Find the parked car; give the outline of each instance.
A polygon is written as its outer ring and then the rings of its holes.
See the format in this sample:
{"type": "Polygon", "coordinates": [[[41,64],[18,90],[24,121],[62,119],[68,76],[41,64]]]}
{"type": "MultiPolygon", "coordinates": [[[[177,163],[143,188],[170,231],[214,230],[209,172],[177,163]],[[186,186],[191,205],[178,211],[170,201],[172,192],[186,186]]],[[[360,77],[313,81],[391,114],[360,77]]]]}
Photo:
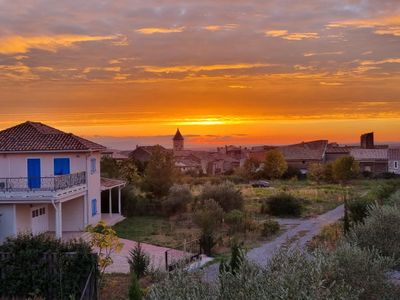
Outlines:
{"type": "Polygon", "coordinates": [[[251,183],[252,187],[259,188],[266,188],[270,187],[270,183],[267,181],[261,180],[259,180],[251,183]]]}

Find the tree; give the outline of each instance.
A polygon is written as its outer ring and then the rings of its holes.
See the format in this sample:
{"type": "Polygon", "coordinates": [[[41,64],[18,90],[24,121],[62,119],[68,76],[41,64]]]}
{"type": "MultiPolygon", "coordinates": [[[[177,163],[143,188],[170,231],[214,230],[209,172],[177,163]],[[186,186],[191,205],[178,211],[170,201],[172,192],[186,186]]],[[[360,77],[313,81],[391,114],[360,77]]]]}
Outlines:
{"type": "Polygon", "coordinates": [[[337,181],[344,185],[345,184],[351,179],[355,178],[359,173],[359,166],[358,162],[355,161],[353,157],[349,156],[344,156],[334,161],[332,168],[333,174],[333,178],[337,181]]]}
{"type": "Polygon", "coordinates": [[[143,294],[141,289],[140,286],[138,278],[135,273],[131,273],[131,284],[129,290],[129,300],[140,300],[143,298],[143,294]]]}
{"type": "Polygon", "coordinates": [[[185,212],[187,208],[187,205],[193,201],[193,196],[189,186],[185,185],[180,185],[174,184],[170,189],[168,196],[163,200],[162,204],[163,212],[168,216],[170,216],[179,213],[185,212]]]}
{"type": "Polygon", "coordinates": [[[132,159],[127,159],[129,160],[121,161],[118,165],[120,170],[120,174],[122,178],[128,182],[128,184],[133,184],[137,186],[139,185],[141,179],[138,173],[138,169],[135,163],[132,159]]]}
{"type": "Polygon", "coordinates": [[[242,247],[243,245],[236,240],[233,240],[231,244],[231,257],[229,263],[227,261],[223,260],[220,265],[219,271],[221,275],[228,272],[234,275],[238,272],[239,272],[243,265],[245,261],[245,255],[244,251],[242,247]]]}
{"type": "Polygon", "coordinates": [[[324,171],[325,169],[323,164],[319,163],[314,163],[310,165],[308,170],[308,174],[307,174],[309,178],[310,179],[314,181],[318,184],[324,179],[324,171]]]}
{"type": "Polygon", "coordinates": [[[264,171],[266,176],[271,179],[277,179],[281,178],[288,168],[288,166],[282,153],[278,150],[271,150],[267,152],[266,157],[264,164],[264,171]]]}
{"type": "Polygon", "coordinates": [[[95,251],[96,249],[99,259],[99,267],[101,278],[107,267],[113,263],[112,257],[111,257],[113,253],[117,253],[121,251],[123,247],[123,243],[121,243],[115,231],[103,221],[99,221],[95,226],[89,225],[86,227],[86,231],[88,231],[91,235],[90,244],[95,251]]]}
{"type": "Polygon", "coordinates": [[[211,255],[211,251],[214,245],[214,232],[222,222],[224,212],[220,205],[212,199],[210,199],[205,201],[201,208],[195,212],[194,221],[201,229],[200,247],[204,250],[205,254],[209,256],[211,255]]]}
{"type": "Polygon", "coordinates": [[[256,159],[252,157],[251,157],[247,159],[246,160],[244,164],[238,171],[239,175],[248,180],[255,179],[257,176],[257,171],[260,165],[259,161],[256,159]]]}
{"type": "Polygon", "coordinates": [[[102,157],[101,160],[101,174],[103,177],[112,178],[120,178],[119,166],[116,160],[110,157],[102,157]]]}
{"type": "Polygon", "coordinates": [[[175,175],[176,175],[174,162],[172,153],[168,151],[163,151],[161,146],[156,146],[152,153],[150,160],[146,168],[145,173],[143,186],[144,190],[151,193],[156,197],[162,197],[167,195],[170,189],[173,184],[175,175]]]}
{"type": "Polygon", "coordinates": [[[240,190],[232,182],[226,181],[222,183],[217,185],[206,184],[204,187],[202,192],[200,196],[202,200],[212,199],[216,201],[223,209],[226,213],[234,209],[242,210],[244,205],[244,199],[242,194],[240,190]]]}

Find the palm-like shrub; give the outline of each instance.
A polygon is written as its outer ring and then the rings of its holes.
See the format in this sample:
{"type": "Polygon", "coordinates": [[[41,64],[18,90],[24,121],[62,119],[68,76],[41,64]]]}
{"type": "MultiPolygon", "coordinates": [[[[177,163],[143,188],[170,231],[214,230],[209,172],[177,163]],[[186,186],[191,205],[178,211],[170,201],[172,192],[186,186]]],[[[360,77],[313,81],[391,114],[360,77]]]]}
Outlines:
{"type": "Polygon", "coordinates": [[[134,248],[130,250],[128,261],[130,268],[131,273],[133,273],[139,278],[143,277],[147,273],[150,262],[149,256],[142,250],[142,247],[140,242],[138,242],[134,248]]]}

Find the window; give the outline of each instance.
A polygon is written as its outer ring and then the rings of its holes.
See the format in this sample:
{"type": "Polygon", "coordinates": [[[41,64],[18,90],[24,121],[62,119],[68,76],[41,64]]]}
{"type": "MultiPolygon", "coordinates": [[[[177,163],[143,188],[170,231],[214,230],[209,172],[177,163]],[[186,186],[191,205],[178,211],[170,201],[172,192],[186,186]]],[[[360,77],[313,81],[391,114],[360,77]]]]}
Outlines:
{"type": "Polygon", "coordinates": [[[91,158],[90,160],[90,164],[91,174],[94,174],[96,171],[96,160],[95,158],[91,158]]]}
{"type": "Polygon", "coordinates": [[[54,161],[54,175],[63,175],[70,174],[70,159],[68,158],[55,158],[54,161]]]}
{"type": "Polygon", "coordinates": [[[92,216],[95,216],[97,213],[97,200],[95,199],[93,199],[91,203],[92,216]]]}
{"type": "Polygon", "coordinates": [[[398,169],[399,168],[398,164],[399,162],[398,161],[394,161],[394,169],[398,169]]]}

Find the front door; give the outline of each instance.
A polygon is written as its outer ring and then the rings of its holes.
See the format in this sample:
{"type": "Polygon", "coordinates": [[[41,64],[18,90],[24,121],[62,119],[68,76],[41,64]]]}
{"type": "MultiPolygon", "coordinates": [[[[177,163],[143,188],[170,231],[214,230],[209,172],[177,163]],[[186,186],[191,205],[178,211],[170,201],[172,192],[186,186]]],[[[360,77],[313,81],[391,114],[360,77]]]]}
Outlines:
{"type": "Polygon", "coordinates": [[[28,183],[28,187],[31,189],[40,188],[41,186],[41,172],[40,159],[28,159],[27,162],[28,183]]]}
{"type": "Polygon", "coordinates": [[[43,233],[48,231],[48,206],[46,205],[36,206],[31,209],[32,227],[32,233],[34,234],[38,234],[43,233]]]}

